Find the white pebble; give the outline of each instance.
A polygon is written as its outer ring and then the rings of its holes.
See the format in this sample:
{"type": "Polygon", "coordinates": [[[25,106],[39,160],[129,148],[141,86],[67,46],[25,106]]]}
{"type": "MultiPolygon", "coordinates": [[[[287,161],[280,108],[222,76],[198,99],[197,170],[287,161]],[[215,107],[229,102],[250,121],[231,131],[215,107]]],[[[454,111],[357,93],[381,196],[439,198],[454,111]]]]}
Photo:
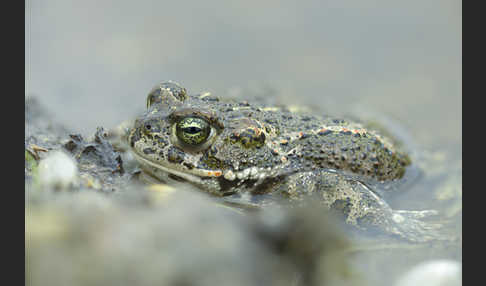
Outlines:
{"type": "Polygon", "coordinates": [[[228,171],[224,173],[224,177],[226,180],[233,181],[236,177],[236,175],[230,170],[228,170],[228,171]]]}
{"type": "Polygon", "coordinates": [[[39,183],[41,187],[58,189],[64,189],[68,187],[75,182],[77,175],[77,167],[75,161],[69,156],[65,153],[61,151],[51,151],[48,156],[40,161],[38,168],[38,177],[39,183]]]}
{"type": "Polygon", "coordinates": [[[243,175],[243,176],[245,179],[249,177],[250,173],[250,168],[248,168],[242,171],[243,175]]]}
{"type": "Polygon", "coordinates": [[[251,169],[250,167],[250,171],[249,174],[250,178],[255,179],[259,176],[257,176],[258,174],[258,168],[256,167],[252,167],[251,169]]]}
{"type": "Polygon", "coordinates": [[[452,260],[444,260],[435,260],[423,262],[415,266],[399,278],[395,286],[413,286],[417,285],[438,286],[458,286],[462,285],[462,263],[452,260]]]}
{"type": "Polygon", "coordinates": [[[250,173],[250,169],[248,168],[246,169],[244,169],[244,170],[237,173],[237,178],[240,180],[246,180],[248,177],[250,173]]]}
{"type": "Polygon", "coordinates": [[[266,173],[265,172],[261,172],[258,176],[258,180],[262,180],[266,178],[266,173]]]}

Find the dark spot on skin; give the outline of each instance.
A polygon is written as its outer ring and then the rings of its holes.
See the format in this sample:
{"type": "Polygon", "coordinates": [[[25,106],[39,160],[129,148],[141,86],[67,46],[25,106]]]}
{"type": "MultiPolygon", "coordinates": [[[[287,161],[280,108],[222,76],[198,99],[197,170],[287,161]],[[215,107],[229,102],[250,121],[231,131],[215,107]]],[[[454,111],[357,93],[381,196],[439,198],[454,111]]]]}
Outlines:
{"type": "Polygon", "coordinates": [[[340,134],[346,135],[350,135],[353,133],[350,131],[340,131],[340,134]]]}
{"type": "Polygon", "coordinates": [[[124,173],[124,172],[122,159],[120,155],[118,155],[115,159],[118,164],[116,170],[112,171],[112,173],[120,172],[118,173],[122,174],[124,173]]]}
{"type": "Polygon", "coordinates": [[[191,163],[184,162],[183,165],[189,169],[190,170],[194,168],[195,166],[191,163]]]}
{"type": "Polygon", "coordinates": [[[251,141],[251,137],[250,137],[243,135],[241,136],[240,137],[240,141],[244,146],[248,146],[249,147],[251,141]]]}
{"type": "Polygon", "coordinates": [[[305,133],[302,133],[301,137],[300,138],[300,139],[304,139],[309,137],[309,134],[305,133]]]}
{"type": "Polygon", "coordinates": [[[156,136],[156,139],[160,146],[166,146],[168,143],[168,141],[163,138],[162,138],[158,136],[156,136]]]}
{"type": "Polygon", "coordinates": [[[323,136],[333,133],[332,132],[331,130],[326,130],[324,131],[320,131],[316,134],[323,136]]]}
{"type": "Polygon", "coordinates": [[[168,156],[168,161],[172,163],[180,163],[183,161],[184,153],[174,147],[170,147],[172,148],[169,148],[167,156],[168,156]]]}
{"type": "Polygon", "coordinates": [[[161,152],[160,150],[159,154],[159,158],[163,159],[164,157],[165,159],[165,156],[162,150],[161,152]]]}
{"type": "Polygon", "coordinates": [[[149,119],[143,122],[143,129],[145,133],[149,135],[149,134],[156,133],[160,132],[160,129],[158,121],[155,119],[149,119]]]}
{"type": "Polygon", "coordinates": [[[143,152],[146,154],[154,154],[155,152],[155,150],[151,148],[147,148],[143,149],[143,152]]]}

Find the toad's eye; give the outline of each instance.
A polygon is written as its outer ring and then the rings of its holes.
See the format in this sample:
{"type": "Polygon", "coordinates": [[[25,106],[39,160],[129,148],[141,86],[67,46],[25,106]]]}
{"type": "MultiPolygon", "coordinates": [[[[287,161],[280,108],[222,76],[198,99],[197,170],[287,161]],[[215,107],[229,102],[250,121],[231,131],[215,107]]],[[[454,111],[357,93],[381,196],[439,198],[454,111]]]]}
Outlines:
{"type": "Polygon", "coordinates": [[[189,145],[196,146],[206,142],[211,132],[211,128],[209,123],[205,120],[201,118],[195,117],[186,117],[177,122],[175,128],[177,137],[184,143],[189,145]]]}
{"type": "Polygon", "coordinates": [[[146,101],[147,108],[150,108],[152,105],[157,104],[164,102],[168,104],[173,104],[176,102],[180,103],[186,99],[187,95],[186,89],[179,84],[175,82],[171,81],[167,81],[159,84],[152,89],[148,95],[146,101]]]}

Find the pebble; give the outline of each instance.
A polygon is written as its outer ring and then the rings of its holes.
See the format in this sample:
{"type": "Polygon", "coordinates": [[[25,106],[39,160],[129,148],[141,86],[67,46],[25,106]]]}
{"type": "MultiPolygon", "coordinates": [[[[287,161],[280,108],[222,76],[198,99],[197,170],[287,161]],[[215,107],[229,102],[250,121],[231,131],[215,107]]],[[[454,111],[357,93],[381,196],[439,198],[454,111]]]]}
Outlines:
{"type": "Polygon", "coordinates": [[[75,183],[78,174],[78,170],[75,162],[70,156],[65,153],[61,151],[52,151],[48,156],[40,161],[38,168],[38,181],[41,187],[47,189],[52,188],[58,190],[67,189],[71,185],[75,183]]]}
{"type": "Polygon", "coordinates": [[[413,286],[417,285],[438,286],[458,286],[462,285],[462,264],[457,261],[445,259],[438,260],[433,260],[420,263],[408,271],[398,279],[394,286],[413,286]]]}

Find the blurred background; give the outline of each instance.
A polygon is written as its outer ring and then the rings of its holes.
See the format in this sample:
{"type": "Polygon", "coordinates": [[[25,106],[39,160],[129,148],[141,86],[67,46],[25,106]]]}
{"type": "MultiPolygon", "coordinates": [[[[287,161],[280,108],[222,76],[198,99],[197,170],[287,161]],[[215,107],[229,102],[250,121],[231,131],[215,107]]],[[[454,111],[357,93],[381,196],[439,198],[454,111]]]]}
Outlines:
{"type": "Polygon", "coordinates": [[[156,83],[169,79],[181,82],[191,93],[207,90],[217,95],[239,95],[244,90],[270,90],[287,103],[300,103],[318,105],[330,113],[350,112],[354,108],[370,109],[401,122],[421,145],[445,147],[457,154],[461,150],[462,84],[462,2],[457,0],[399,1],[372,0],[368,1],[289,1],[226,1],[220,0],[198,1],[104,1],[26,0],[26,93],[38,96],[68,126],[83,134],[94,133],[96,126],[112,127],[142,111],[145,106],[145,96],[156,83]]]}

